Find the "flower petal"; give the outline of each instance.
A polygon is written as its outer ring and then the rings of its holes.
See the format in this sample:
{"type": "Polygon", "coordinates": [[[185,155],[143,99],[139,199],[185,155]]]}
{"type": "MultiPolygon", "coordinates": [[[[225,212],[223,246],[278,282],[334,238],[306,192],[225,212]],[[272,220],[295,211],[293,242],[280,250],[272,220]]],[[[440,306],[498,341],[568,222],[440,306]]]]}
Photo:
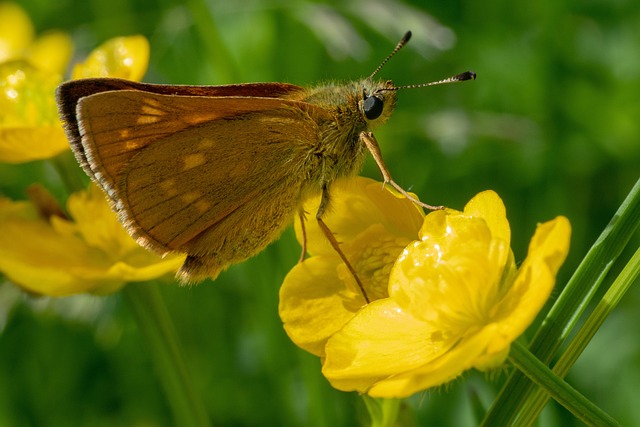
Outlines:
{"type": "Polygon", "coordinates": [[[324,349],[326,340],[352,318],[358,309],[365,304],[364,297],[347,289],[345,282],[338,277],[337,266],[339,262],[336,254],[332,257],[315,256],[297,264],[287,275],[280,290],[279,313],[287,333],[293,342],[300,347],[318,356],[324,356],[324,349]]]}
{"type": "Polygon", "coordinates": [[[118,37],[111,39],[104,43],[92,52],[84,63],[75,65],[72,75],[73,79],[96,77],[107,77],[120,78],[137,81],[141,80],[145,73],[147,68],[149,56],[149,45],[147,39],[142,36],[132,36],[128,37],[118,37]]]}
{"type": "Polygon", "coordinates": [[[490,262],[495,265],[500,266],[499,271],[502,273],[511,254],[510,245],[511,232],[509,223],[506,216],[506,209],[500,197],[493,190],[488,190],[478,194],[469,201],[464,209],[464,215],[482,218],[485,222],[490,231],[493,241],[489,254],[490,262]]]}
{"type": "MultiPolygon", "coordinates": [[[[173,255],[162,258],[139,247],[123,254],[120,259],[114,260],[114,254],[104,250],[98,246],[92,246],[79,232],[76,224],[57,216],[53,216],[47,219],[40,216],[32,203],[26,202],[14,202],[8,199],[0,199],[0,270],[14,283],[33,293],[52,296],[64,296],[83,292],[102,293],[112,292],[123,286],[126,282],[152,279],[177,270],[184,260],[184,256],[173,255]]],[[[109,210],[108,205],[103,198],[104,209],[109,210]]],[[[117,247],[115,253],[122,252],[117,247]]],[[[108,211],[112,217],[116,215],[108,211]]]]}
{"type": "Polygon", "coordinates": [[[394,376],[376,383],[368,392],[370,396],[375,397],[400,398],[409,396],[417,392],[449,382],[457,377],[467,370],[473,367],[476,360],[485,350],[488,343],[494,335],[497,328],[495,324],[491,324],[474,334],[464,339],[457,345],[451,348],[440,357],[431,361],[427,364],[394,376]]]}
{"type": "Polygon", "coordinates": [[[0,162],[11,163],[19,163],[49,158],[69,149],[69,145],[63,130],[60,125],[54,126],[45,126],[29,128],[12,128],[8,129],[0,127],[0,162]]]}
{"type": "Polygon", "coordinates": [[[506,215],[506,209],[500,197],[494,191],[488,190],[478,194],[468,202],[464,209],[464,214],[474,217],[480,217],[485,221],[491,232],[492,237],[500,239],[509,244],[511,235],[510,228],[506,215]]]}
{"type": "Polygon", "coordinates": [[[28,14],[18,4],[11,2],[2,2],[0,5],[0,62],[16,59],[21,57],[25,49],[29,46],[33,39],[34,35],[34,29],[28,14]]]}
{"type": "MultiPolygon", "coordinates": [[[[348,242],[371,225],[379,223],[391,234],[413,240],[422,223],[423,213],[412,202],[385,189],[382,183],[363,177],[336,180],[330,188],[331,204],[323,217],[324,221],[339,241],[348,242]]],[[[318,226],[315,217],[320,201],[320,194],[306,201],[303,207],[304,211],[308,213],[305,225],[307,235],[308,251],[312,254],[324,254],[331,255],[335,252],[318,226]]],[[[299,219],[296,218],[295,227],[298,240],[302,241],[299,219]]]]}
{"type": "Polygon", "coordinates": [[[69,146],[59,121],[55,100],[52,95],[61,79],[59,75],[42,71],[23,61],[8,62],[0,65],[0,161],[16,163],[48,158],[67,150],[69,146]]]}
{"type": "Polygon", "coordinates": [[[414,242],[407,246],[396,262],[391,272],[389,283],[389,295],[395,299],[401,307],[424,321],[437,322],[439,327],[454,334],[463,333],[469,326],[482,322],[490,305],[495,302],[497,287],[504,266],[496,264],[491,257],[493,241],[489,230],[483,219],[445,211],[435,211],[426,216],[421,230],[422,240],[414,242]]]}
{"type": "Polygon", "coordinates": [[[60,31],[50,31],[37,39],[29,48],[26,56],[30,63],[42,70],[60,75],[64,74],[70,62],[73,51],[73,44],[71,38],[67,33],[60,31]]]}
{"type": "Polygon", "coordinates": [[[432,340],[434,330],[430,325],[415,318],[398,306],[393,299],[388,298],[373,302],[365,307],[348,323],[327,342],[323,373],[335,388],[347,391],[355,390],[364,393],[375,383],[391,375],[412,370],[429,362],[447,351],[451,343],[432,340]]]}
{"type": "MultiPolygon", "coordinates": [[[[33,293],[55,296],[60,296],[96,290],[106,284],[91,279],[110,266],[97,250],[90,248],[79,239],[72,236],[62,237],[53,230],[45,219],[39,218],[32,205],[27,202],[12,202],[7,199],[0,199],[0,270],[11,280],[33,293]]],[[[116,282],[111,281],[107,285],[111,287],[121,285],[122,281],[116,282]]]]}
{"type": "Polygon", "coordinates": [[[495,317],[499,322],[500,332],[492,342],[489,352],[498,352],[522,334],[532,322],[547,300],[554,286],[557,272],[564,261],[569,249],[571,229],[569,221],[564,217],[560,216],[551,221],[545,223],[538,226],[529,246],[528,254],[518,272],[514,282],[497,308],[495,317]]]}
{"type": "Polygon", "coordinates": [[[118,220],[116,215],[111,209],[102,190],[95,184],[91,183],[88,190],[71,194],[67,200],[67,209],[73,220],[74,232],[82,236],[83,240],[93,247],[99,248],[105,253],[109,254],[113,260],[121,259],[132,251],[139,251],[140,247],[135,240],[131,237],[118,220]]]}

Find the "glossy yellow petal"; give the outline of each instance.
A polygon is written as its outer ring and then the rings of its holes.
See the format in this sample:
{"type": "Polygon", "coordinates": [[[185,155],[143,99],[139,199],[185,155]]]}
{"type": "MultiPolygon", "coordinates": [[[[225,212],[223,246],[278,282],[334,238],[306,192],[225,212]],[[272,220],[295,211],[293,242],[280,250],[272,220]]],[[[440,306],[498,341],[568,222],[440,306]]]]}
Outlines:
{"type": "Polygon", "coordinates": [[[26,12],[17,4],[13,2],[0,2],[0,62],[21,58],[24,51],[32,42],[34,35],[34,29],[30,19],[26,12]]]}
{"type": "Polygon", "coordinates": [[[502,200],[494,191],[488,190],[478,194],[469,201],[465,207],[463,214],[467,216],[482,218],[491,232],[492,243],[489,255],[489,262],[497,266],[502,273],[505,273],[503,266],[511,268],[507,263],[511,255],[510,244],[511,235],[510,226],[506,216],[506,209],[502,200]]]}
{"type": "Polygon", "coordinates": [[[337,266],[340,261],[333,257],[312,257],[296,265],[287,275],[280,290],[279,313],[284,325],[285,330],[293,342],[300,347],[318,356],[323,356],[326,340],[352,318],[358,309],[365,304],[363,296],[347,288],[344,281],[339,278],[337,266]]]}
{"type": "Polygon", "coordinates": [[[132,36],[128,37],[119,37],[111,39],[104,43],[92,52],[84,63],[75,65],[72,75],[73,79],[96,77],[107,77],[120,78],[137,81],[141,80],[145,73],[148,65],[149,55],[149,45],[147,39],[142,36],[132,36]]]}
{"type": "Polygon", "coordinates": [[[389,294],[406,310],[422,320],[436,323],[440,327],[453,333],[462,333],[471,325],[485,322],[489,308],[494,302],[500,277],[502,273],[502,266],[495,265],[490,256],[493,246],[490,232],[483,219],[451,214],[442,211],[437,211],[427,215],[423,229],[423,240],[414,242],[405,248],[392,270],[389,284],[389,294]]]}
{"type": "Polygon", "coordinates": [[[495,192],[488,190],[478,194],[468,202],[464,209],[464,214],[473,217],[478,217],[483,219],[487,225],[493,238],[501,239],[510,245],[511,234],[510,227],[506,215],[506,209],[500,197],[495,192]]]}
{"type": "MultiPolygon", "coordinates": [[[[332,185],[330,191],[331,200],[330,207],[322,218],[340,242],[348,242],[372,224],[382,224],[389,234],[406,238],[410,240],[414,239],[422,223],[423,214],[413,203],[402,197],[398,197],[383,187],[382,183],[362,177],[337,180],[332,185]]],[[[307,235],[308,253],[313,254],[331,254],[335,252],[318,226],[315,217],[320,201],[319,195],[306,201],[303,208],[307,214],[305,225],[307,235]]],[[[296,218],[296,233],[298,240],[302,241],[300,225],[296,218]]]]}
{"type": "Polygon", "coordinates": [[[36,67],[42,70],[59,75],[65,74],[73,52],[73,44],[69,35],[61,31],[51,31],[39,37],[29,48],[26,55],[27,60],[36,67]]]}
{"type": "Polygon", "coordinates": [[[496,325],[492,324],[467,337],[456,345],[451,347],[446,353],[428,363],[414,369],[400,373],[377,383],[368,391],[369,395],[374,397],[397,398],[407,397],[426,389],[444,384],[454,379],[473,366],[478,357],[483,353],[488,343],[494,335],[496,330],[496,325]]]}
{"type": "MultiPolygon", "coordinates": [[[[348,323],[338,332],[329,339],[326,346],[326,356],[323,366],[323,373],[335,388],[340,390],[366,392],[373,384],[399,372],[405,372],[419,367],[435,359],[448,350],[452,343],[445,340],[433,340],[435,331],[430,325],[415,318],[398,306],[391,298],[376,301],[366,306],[348,323]]],[[[436,334],[435,338],[441,338],[436,334]]]]}
{"type": "Polygon", "coordinates": [[[569,248],[571,229],[569,221],[564,217],[559,217],[538,226],[530,243],[527,257],[520,268],[514,281],[504,298],[496,308],[495,320],[499,321],[499,332],[492,342],[489,352],[497,352],[506,347],[526,330],[533,321],[549,297],[553,289],[557,272],[567,256],[569,248]]]}

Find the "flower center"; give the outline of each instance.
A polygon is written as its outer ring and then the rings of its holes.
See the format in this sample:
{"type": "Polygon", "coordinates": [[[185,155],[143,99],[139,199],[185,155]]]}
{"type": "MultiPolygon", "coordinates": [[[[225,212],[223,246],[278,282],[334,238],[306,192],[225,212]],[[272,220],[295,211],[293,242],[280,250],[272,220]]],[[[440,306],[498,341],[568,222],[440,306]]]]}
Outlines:
{"type": "MultiPolygon", "coordinates": [[[[389,275],[395,261],[409,241],[408,239],[395,236],[386,232],[381,224],[374,224],[361,233],[352,241],[342,246],[345,254],[349,260],[364,288],[370,301],[388,297],[388,291],[389,275]]],[[[338,267],[338,275],[352,291],[361,294],[360,290],[355,280],[345,265],[341,263],[338,267]]]]}

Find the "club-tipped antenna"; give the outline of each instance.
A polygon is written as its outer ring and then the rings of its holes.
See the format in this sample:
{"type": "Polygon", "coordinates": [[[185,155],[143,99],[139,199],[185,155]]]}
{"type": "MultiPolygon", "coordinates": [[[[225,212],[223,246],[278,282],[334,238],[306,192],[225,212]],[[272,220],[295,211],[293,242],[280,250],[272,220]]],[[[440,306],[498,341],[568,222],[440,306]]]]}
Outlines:
{"type": "Polygon", "coordinates": [[[407,31],[390,54],[385,58],[369,77],[371,80],[379,71],[389,60],[392,57],[410,40],[412,34],[411,31],[407,31]]]}
{"type": "Polygon", "coordinates": [[[386,90],[396,91],[402,89],[408,89],[424,87],[437,85],[446,84],[476,79],[476,73],[472,71],[467,71],[462,73],[452,76],[442,80],[426,83],[420,84],[406,85],[379,89],[379,91],[388,91],[386,90]]]}

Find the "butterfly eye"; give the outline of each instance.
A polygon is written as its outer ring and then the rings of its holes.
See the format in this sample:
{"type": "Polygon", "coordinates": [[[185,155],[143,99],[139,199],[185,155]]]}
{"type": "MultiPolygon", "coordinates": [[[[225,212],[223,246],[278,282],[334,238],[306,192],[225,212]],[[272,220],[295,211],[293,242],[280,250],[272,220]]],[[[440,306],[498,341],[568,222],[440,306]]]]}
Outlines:
{"type": "Polygon", "coordinates": [[[364,100],[363,107],[366,118],[370,120],[373,120],[379,117],[382,113],[384,104],[383,100],[379,98],[374,95],[365,98],[364,100]]]}

